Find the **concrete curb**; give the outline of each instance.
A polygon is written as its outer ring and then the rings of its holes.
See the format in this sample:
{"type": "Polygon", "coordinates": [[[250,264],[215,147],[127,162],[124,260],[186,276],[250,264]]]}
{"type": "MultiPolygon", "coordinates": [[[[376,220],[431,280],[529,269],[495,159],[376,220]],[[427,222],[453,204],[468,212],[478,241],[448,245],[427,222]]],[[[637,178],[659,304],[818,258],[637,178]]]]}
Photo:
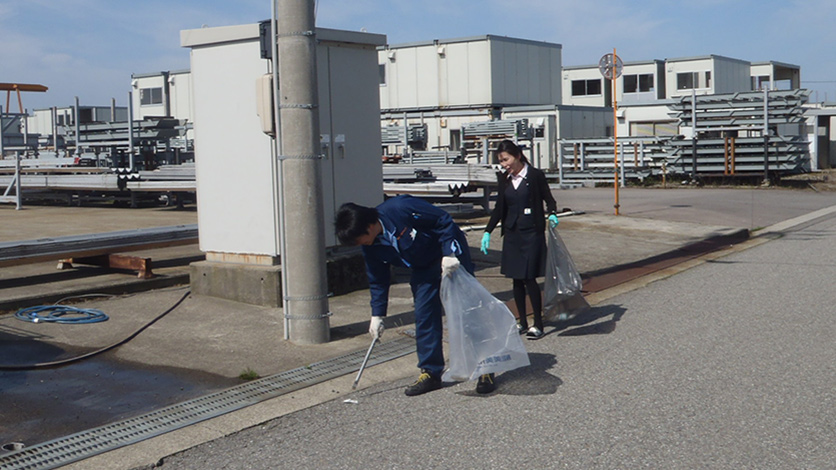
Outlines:
{"type": "Polygon", "coordinates": [[[653,273],[718,250],[729,245],[740,243],[750,238],[750,233],[748,229],[730,229],[722,233],[639,261],[617,265],[596,271],[581,273],[584,283],[584,292],[593,293],[608,289],[627,281],[653,273]]]}
{"type": "Polygon", "coordinates": [[[189,284],[189,274],[187,273],[164,275],[145,280],[137,279],[136,278],[113,282],[99,286],[79,289],[73,288],[60,289],[51,292],[0,300],[0,311],[10,311],[37,305],[49,305],[62,299],[92,294],[105,294],[120,295],[146,291],[181,285],[189,284]]]}
{"type": "Polygon", "coordinates": [[[830,207],[824,208],[801,216],[786,220],[765,228],[755,231],[754,235],[759,237],[774,234],[780,234],[789,230],[801,228],[804,225],[812,224],[820,219],[830,218],[836,211],[836,205],[830,207]]]}

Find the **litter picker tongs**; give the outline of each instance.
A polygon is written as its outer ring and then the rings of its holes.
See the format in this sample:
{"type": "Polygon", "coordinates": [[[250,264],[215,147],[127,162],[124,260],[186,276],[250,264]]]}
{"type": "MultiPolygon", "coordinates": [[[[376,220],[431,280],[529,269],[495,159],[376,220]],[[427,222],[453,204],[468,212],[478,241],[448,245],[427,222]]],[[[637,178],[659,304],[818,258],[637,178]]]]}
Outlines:
{"type": "Polygon", "coordinates": [[[369,347],[355,379],[352,386],[352,390],[356,389],[361,377],[364,370],[370,357],[370,355],[375,345],[379,340],[379,338],[373,338],[373,339],[369,347]]]}

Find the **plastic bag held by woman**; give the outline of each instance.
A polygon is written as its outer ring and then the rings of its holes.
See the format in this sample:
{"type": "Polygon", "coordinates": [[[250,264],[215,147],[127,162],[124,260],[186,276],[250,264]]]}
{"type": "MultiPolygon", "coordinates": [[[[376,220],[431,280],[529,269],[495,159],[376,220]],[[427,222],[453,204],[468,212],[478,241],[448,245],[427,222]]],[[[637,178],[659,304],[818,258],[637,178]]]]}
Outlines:
{"type": "Polygon", "coordinates": [[[484,374],[499,373],[530,365],[529,358],[517,329],[515,317],[504,303],[494,297],[470,274],[466,270],[460,269],[442,279],[440,294],[446,316],[449,339],[449,368],[443,375],[443,380],[473,380],[484,374]]]}
{"type": "Polygon", "coordinates": [[[544,307],[545,315],[548,320],[568,320],[590,307],[581,292],[582,286],[581,278],[566,247],[554,226],[550,226],[548,230],[547,251],[547,262],[544,285],[544,294],[545,300],[544,307]]]}

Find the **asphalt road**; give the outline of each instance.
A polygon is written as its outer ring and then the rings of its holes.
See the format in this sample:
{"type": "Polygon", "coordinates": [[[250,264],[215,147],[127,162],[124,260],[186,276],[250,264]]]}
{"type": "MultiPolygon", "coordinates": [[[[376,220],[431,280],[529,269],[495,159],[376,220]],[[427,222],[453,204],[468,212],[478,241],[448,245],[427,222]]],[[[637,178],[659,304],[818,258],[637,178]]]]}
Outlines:
{"type": "MultiPolygon", "coordinates": [[[[626,188],[619,191],[620,214],[632,218],[662,220],[672,222],[686,222],[745,228],[756,230],[836,203],[836,192],[824,192],[802,191],[775,187],[769,188],[751,187],[697,188],[672,184],[669,189],[651,188],[626,188]]],[[[614,192],[612,188],[583,188],[571,190],[554,192],[558,208],[583,209],[586,213],[613,215],[614,192]]]]}
{"type": "Polygon", "coordinates": [[[382,384],[285,416],[163,459],[162,469],[385,468],[595,468],[738,469],[832,468],[836,449],[836,332],[832,318],[836,296],[828,282],[836,277],[836,218],[830,216],[769,242],[722,257],[632,291],[611,298],[575,324],[552,332],[538,342],[528,342],[532,366],[500,375],[498,391],[486,396],[475,395],[472,383],[448,384],[444,389],[411,399],[402,394],[409,380],[382,384]]]}

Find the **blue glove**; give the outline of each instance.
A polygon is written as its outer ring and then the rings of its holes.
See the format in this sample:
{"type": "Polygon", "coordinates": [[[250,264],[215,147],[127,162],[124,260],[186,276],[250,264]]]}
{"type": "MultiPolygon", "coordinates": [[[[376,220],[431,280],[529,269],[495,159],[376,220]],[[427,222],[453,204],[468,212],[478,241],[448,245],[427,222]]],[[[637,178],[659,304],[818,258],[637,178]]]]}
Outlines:
{"type": "Polygon", "coordinates": [[[559,222],[558,217],[554,214],[550,214],[552,215],[549,215],[548,219],[552,228],[557,226],[559,222]]]}
{"type": "Polygon", "coordinates": [[[488,254],[488,250],[490,242],[490,233],[486,232],[483,235],[481,242],[481,252],[486,255],[488,254]]]}

